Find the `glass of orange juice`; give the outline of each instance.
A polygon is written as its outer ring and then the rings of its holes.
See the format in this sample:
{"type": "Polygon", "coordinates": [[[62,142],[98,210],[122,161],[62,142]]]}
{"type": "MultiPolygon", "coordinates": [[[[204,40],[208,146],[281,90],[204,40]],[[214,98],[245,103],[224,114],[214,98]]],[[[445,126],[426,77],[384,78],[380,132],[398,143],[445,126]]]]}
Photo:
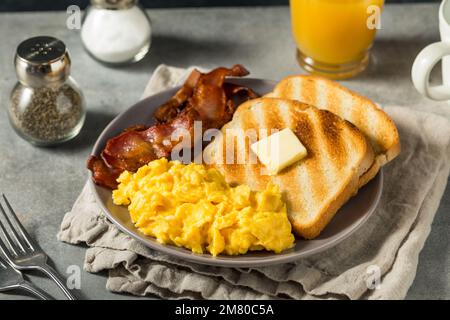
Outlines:
{"type": "Polygon", "coordinates": [[[379,20],[384,0],[290,0],[292,32],[297,46],[297,59],[299,63],[306,71],[335,79],[342,79],[352,77],[364,70],[369,60],[369,51],[374,39],[376,31],[379,26],[379,20]]]}

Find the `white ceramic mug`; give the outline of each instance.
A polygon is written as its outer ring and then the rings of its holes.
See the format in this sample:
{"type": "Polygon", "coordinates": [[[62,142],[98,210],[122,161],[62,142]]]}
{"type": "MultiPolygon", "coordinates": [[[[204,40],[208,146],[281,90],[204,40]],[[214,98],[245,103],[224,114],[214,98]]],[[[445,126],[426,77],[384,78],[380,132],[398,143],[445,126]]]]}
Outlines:
{"type": "Polygon", "coordinates": [[[415,59],[412,69],[412,76],[413,84],[420,93],[429,98],[435,100],[450,100],[450,0],[443,0],[439,9],[439,25],[441,41],[429,45],[422,50],[415,59]],[[443,84],[436,86],[430,86],[429,80],[430,74],[433,68],[442,58],[442,72],[443,84]]]}

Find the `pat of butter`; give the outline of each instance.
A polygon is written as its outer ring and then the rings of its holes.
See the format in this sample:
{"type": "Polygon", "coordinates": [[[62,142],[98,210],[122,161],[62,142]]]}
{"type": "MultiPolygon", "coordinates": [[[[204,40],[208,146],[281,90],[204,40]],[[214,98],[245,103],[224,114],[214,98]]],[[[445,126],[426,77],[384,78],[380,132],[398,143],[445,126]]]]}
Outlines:
{"type": "Polygon", "coordinates": [[[251,145],[251,149],[257,156],[261,163],[265,165],[268,170],[269,175],[275,175],[283,169],[300,160],[307,155],[307,150],[290,128],[286,128],[256,142],[251,145]]]}

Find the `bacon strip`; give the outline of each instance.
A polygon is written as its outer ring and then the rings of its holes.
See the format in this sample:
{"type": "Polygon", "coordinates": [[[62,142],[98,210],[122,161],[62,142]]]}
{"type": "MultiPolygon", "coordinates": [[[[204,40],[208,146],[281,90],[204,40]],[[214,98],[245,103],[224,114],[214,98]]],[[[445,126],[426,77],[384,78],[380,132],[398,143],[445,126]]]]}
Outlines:
{"type": "Polygon", "coordinates": [[[88,160],[87,166],[93,173],[93,181],[97,184],[112,189],[117,187],[117,179],[121,172],[126,170],[134,172],[140,167],[153,160],[163,157],[169,158],[172,150],[182,139],[171,141],[172,134],[177,130],[182,130],[189,133],[193,137],[194,121],[201,121],[203,131],[212,128],[219,129],[230,120],[236,108],[238,98],[243,99],[254,98],[258,96],[249,88],[233,84],[225,83],[225,78],[230,76],[241,77],[247,75],[248,71],[242,65],[236,65],[229,69],[221,67],[213,70],[209,73],[203,74],[196,70],[192,72],[180,90],[170,99],[156,110],[154,116],[157,121],[156,125],[150,127],[136,126],[129,128],[117,136],[109,140],[99,158],[93,155],[88,160]]]}
{"type": "Polygon", "coordinates": [[[192,94],[200,78],[201,74],[198,70],[194,69],[183,85],[181,89],[170,99],[156,110],[154,114],[154,118],[160,123],[164,123],[176,117],[185,105],[185,104],[188,99],[192,94]]]}

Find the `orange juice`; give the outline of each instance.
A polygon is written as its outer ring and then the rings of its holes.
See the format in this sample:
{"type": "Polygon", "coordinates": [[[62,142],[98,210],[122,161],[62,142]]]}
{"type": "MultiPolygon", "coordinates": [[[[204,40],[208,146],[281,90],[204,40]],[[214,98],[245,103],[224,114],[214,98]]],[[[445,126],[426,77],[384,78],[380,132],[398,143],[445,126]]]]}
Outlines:
{"type": "Polygon", "coordinates": [[[374,39],[376,28],[373,24],[375,20],[374,14],[379,14],[385,0],[290,0],[292,31],[299,53],[299,59],[303,59],[305,63],[310,65],[310,71],[314,72],[314,64],[325,69],[335,68],[334,72],[339,72],[346,68],[354,68],[367,63],[368,51],[374,39]]]}

